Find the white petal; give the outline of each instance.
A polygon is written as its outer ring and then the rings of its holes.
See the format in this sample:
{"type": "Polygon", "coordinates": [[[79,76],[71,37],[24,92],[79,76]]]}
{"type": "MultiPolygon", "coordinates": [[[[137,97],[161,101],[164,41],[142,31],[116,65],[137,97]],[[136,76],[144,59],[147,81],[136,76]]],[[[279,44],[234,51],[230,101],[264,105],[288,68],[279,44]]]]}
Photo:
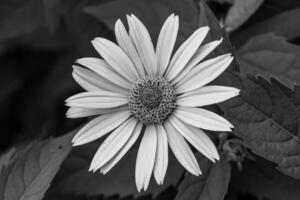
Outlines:
{"type": "Polygon", "coordinates": [[[231,87],[219,86],[205,86],[203,87],[183,94],[178,97],[176,102],[178,106],[195,107],[205,106],[209,105],[222,102],[231,98],[238,95],[240,90],[236,88],[231,87]]]}
{"type": "Polygon", "coordinates": [[[129,33],[134,43],[142,62],[143,63],[148,74],[157,75],[158,75],[157,59],[155,53],[152,41],[148,31],[141,21],[133,15],[129,16],[127,16],[127,20],[129,25],[129,33]]]}
{"type": "Polygon", "coordinates": [[[156,47],[156,53],[158,65],[159,75],[163,75],[168,66],[176,40],[177,35],[179,26],[179,21],[178,16],[174,16],[174,14],[173,14],[168,17],[163,26],[159,34],[156,47]]]}
{"type": "Polygon", "coordinates": [[[183,137],[175,128],[168,119],[164,123],[166,131],[168,140],[168,142],[172,151],[179,162],[186,170],[193,174],[197,176],[201,174],[201,171],[197,161],[194,155],[189,146],[183,137]]]}
{"type": "Polygon", "coordinates": [[[102,109],[118,107],[124,105],[128,104],[128,99],[126,95],[118,93],[111,92],[105,91],[91,91],[89,92],[85,92],[77,94],[73,96],[72,96],[66,100],[66,105],[70,107],[91,108],[93,108],[98,109],[98,108],[102,109]]]}
{"type": "Polygon", "coordinates": [[[196,127],[208,130],[217,131],[231,131],[231,128],[233,128],[232,124],[222,117],[214,113],[204,109],[200,108],[176,107],[178,108],[174,111],[174,115],[186,123],[196,127]]]}
{"type": "Polygon", "coordinates": [[[168,81],[170,81],[174,79],[184,68],[201,44],[207,34],[209,30],[209,27],[201,27],[194,32],[179,48],[174,55],[167,70],[165,75],[168,81]]]}
{"type": "Polygon", "coordinates": [[[128,110],[124,110],[126,111],[121,111],[113,113],[101,115],[92,120],[79,130],[72,140],[73,146],[76,146],[88,143],[89,142],[93,141],[103,136],[113,130],[121,124],[127,119],[128,119],[131,114],[128,110]]]}
{"type": "Polygon", "coordinates": [[[93,40],[92,43],[96,50],[113,69],[124,77],[128,80],[133,82],[136,81],[139,77],[139,75],[134,65],[130,59],[126,54],[119,46],[112,42],[104,38],[102,38],[98,37],[93,40]]]}
{"type": "Polygon", "coordinates": [[[130,118],[126,121],[111,133],[105,140],[98,149],[91,163],[89,171],[93,170],[94,172],[100,168],[114,157],[122,147],[126,144],[132,133],[138,121],[134,118],[130,118]]]}
{"type": "Polygon", "coordinates": [[[185,92],[191,91],[199,88],[203,86],[212,81],[225,71],[227,67],[232,63],[233,57],[229,54],[224,54],[226,55],[219,56],[213,59],[211,59],[201,63],[193,68],[183,79],[181,79],[179,83],[175,85],[176,92],[179,94],[185,92]]]}
{"type": "Polygon", "coordinates": [[[103,90],[118,92],[124,94],[128,94],[128,90],[120,87],[114,84],[110,81],[98,75],[94,72],[88,69],[74,65],[73,68],[73,74],[72,72],[73,77],[78,84],[83,88],[88,91],[103,90]]]}
{"type": "Polygon", "coordinates": [[[138,138],[139,134],[140,135],[142,128],[142,123],[138,123],[135,128],[133,132],[127,142],[119,152],[107,163],[100,169],[101,173],[106,174],[110,169],[114,167],[117,162],[124,156],[133,145],[138,138]]]}
{"type": "Polygon", "coordinates": [[[120,19],[118,19],[115,24],[115,33],[116,39],[119,45],[127,54],[130,58],[134,64],[140,76],[144,76],[146,73],[144,67],[138,54],[133,43],[126,30],[125,27],[120,19]]]}
{"type": "Polygon", "coordinates": [[[94,115],[107,114],[123,110],[127,109],[126,105],[121,107],[106,109],[90,109],[74,107],[70,107],[67,112],[66,114],[68,118],[78,118],[92,116],[94,115]]]}
{"type": "Polygon", "coordinates": [[[157,146],[155,163],[154,168],[154,175],[155,179],[158,184],[163,184],[164,178],[167,170],[168,162],[168,145],[167,136],[165,130],[163,126],[159,124],[156,125],[157,139],[157,146]]]}
{"type": "Polygon", "coordinates": [[[183,70],[172,82],[172,84],[175,84],[183,78],[192,68],[200,62],[210,53],[220,44],[222,43],[223,39],[222,37],[220,40],[213,41],[206,44],[200,47],[195,53],[191,59],[188,63],[187,65],[183,70]]]}
{"type": "Polygon", "coordinates": [[[146,129],[139,148],[136,163],[135,175],[137,190],[140,192],[143,188],[145,191],[148,187],[154,165],[156,153],[157,139],[157,135],[156,130],[154,125],[147,125],[146,129]]]}
{"type": "Polygon", "coordinates": [[[176,117],[173,114],[169,119],[175,128],[200,152],[209,159],[213,162],[215,162],[215,159],[219,161],[219,155],[217,150],[214,144],[211,140],[201,129],[193,127],[189,125],[185,124],[176,117]]]}
{"type": "Polygon", "coordinates": [[[112,82],[120,87],[127,89],[130,89],[133,83],[125,79],[112,69],[104,60],[98,58],[94,58],[88,57],[90,58],[83,58],[79,59],[76,61],[77,63],[82,65],[95,72],[102,77],[107,80],[112,82]]]}

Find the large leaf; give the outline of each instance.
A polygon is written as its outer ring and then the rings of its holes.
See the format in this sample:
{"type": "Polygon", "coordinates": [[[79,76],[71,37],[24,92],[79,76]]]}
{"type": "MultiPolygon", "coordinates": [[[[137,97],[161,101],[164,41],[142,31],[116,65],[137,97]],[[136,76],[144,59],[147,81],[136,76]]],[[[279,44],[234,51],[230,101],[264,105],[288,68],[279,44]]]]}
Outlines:
{"type": "Polygon", "coordinates": [[[252,39],[245,45],[238,52],[240,64],[240,68],[242,73],[251,74],[257,76],[261,76],[268,80],[272,77],[276,79],[283,84],[293,90],[296,84],[300,85],[300,47],[287,42],[284,38],[276,36],[273,34],[265,34],[257,36],[252,39]]]}
{"type": "Polygon", "coordinates": [[[298,200],[300,195],[300,181],[284,175],[276,170],[273,163],[271,163],[259,157],[255,157],[255,161],[245,160],[243,163],[243,170],[241,171],[234,170],[232,174],[231,185],[236,192],[241,193],[245,193],[252,194],[259,199],[281,200],[285,199],[292,200],[298,200]]]}
{"type": "Polygon", "coordinates": [[[84,9],[85,12],[95,17],[99,20],[105,22],[108,27],[113,31],[115,22],[118,18],[122,18],[125,23],[126,14],[135,14],[145,24],[149,31],[151,35],[154,42],[156,41],[159,32],[163,23],[166,19],[169,14],[173,13],[178,14],[180,18],[180,23],[179,34],[177,42],[180,44],[184,40],[197,28],[197,4],[192,0],[150,0],[116,0],[110,2],[93,6],[89,6],[84,9]]]}
{"type": "Polygon", "coordinates": [[[42,199],[52,180],[59,168],[62,162],[71,150],[71,145],[70,141],[73,134],[72,132],[65,136],[53,139],[53,138],[43,141],[32,143],[25,148],[16,152],[15,158],[1,171],[0,178],[0,200],[38,200],[42,199]]]}
{"type": "Polygon", "coordinates": [[[242,137],[246,145],[255,153],[269,160],[274,162],[278,165],[278,169],[282,172],[293,177],[300,179],[300,140],[299,119],[297,113],[296,107],[280,89],[276,84],[269,85],[265,80],[256,81],[245,78],[240,78],[235,75],[225,73],[219,80],[221,84],[225,84],[240,88],[241,89],[241,93],[238,97],[220,104],[222,109],[226,114],[226,118],[234,124],[235,128],[234,133],[240,137],[242,137]]]}
{"type": "Polygon", "coordinates": [[[177,161],[174,156],[170,155],[168,168],[165,180],[163,186],[158,186],[152,178],[150,185],[146,192],[138,192],[135,183],[135,167],[137,152],[137,148],[133,148],[118,162],[114,168],[105,175],[103,175],[98,171],[94,173],[88,171],[92,159],[99,146],[99,141],[97,141],[92,143],[75,148],[64,163],[55,180],[53,186],[49,191],[49,195],[54,196],[61,194],[68,194],[94,196],[99,195],[109,196],[117,194],[123,197],[128,195],[139,196],[150,194],[157,195],[162,191],[171,185],[175,185],[183,174],[184,170],[177,161]]]}
{"type": "Polygon", "coordinates": [[[187,172],[184,178],[178,189],[178,193],[175,200],[223,200],[224,196],[226,195],[229,182],[230,178],[230,165],[225,159],[221,159],[221,160],[214,164],[208,160],[202,157],[201,160],[198,155],[197,157],[201,169],[203,174],[197,177],[188,173],[187,172]]]}

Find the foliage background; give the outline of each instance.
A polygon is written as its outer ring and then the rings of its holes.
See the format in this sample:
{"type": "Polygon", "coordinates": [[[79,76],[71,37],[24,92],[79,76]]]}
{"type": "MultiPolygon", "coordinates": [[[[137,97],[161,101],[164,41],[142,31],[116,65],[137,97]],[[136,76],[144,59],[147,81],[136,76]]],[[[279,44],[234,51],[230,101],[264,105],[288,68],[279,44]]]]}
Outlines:
{"type": "Polygon", "coordinates": [[[113,200],[117,199],[198,200],[255,200],[259,199],[280,200],[286,199],[293,200],[300,199],[300,131],[299,127],[300,83],[300,2],[296,0],[208,0],[199,2],[194,0],[37,0],[0,0],[0,107],[1,134],[0,147],[0,200],[28,199],[33,200],[46,199],[106,199],[113,200]],[[232,135],[211,133],[219,147],[224,159],[214,165],[198,154],[199,163],[205,175],[198,178],[185,173],[172,156],[163,188],[152,183],[148,192],[137,194],[134,183],[134,166],[137,144],[108,176],[87,173],[87,169],[92,156],[101,141],[71,150],[70,139],[77,128],[88,119],[66,119],[64,101],[69,96],[82,90],[71,78],[71,67],[75,59],[87,56],[97,56],[90,43],[91,39],[98,36],[114,39],[112,30],[115,20],[120,17],[124,19],[125,13],[133,13],[140,17],[151,32],[152,37],[156,38],[164,19],[172,12],[180,15],[180,32],[177,45],[199,26],[210,25],[212,29],[206,42],[224,36],[228,39],[217,50],[216,55],[234,50],[237,60],[216,82],[241,88],[242,92],[240,96],[217,106],[208,108],[226,116],[237,127],[232,135]],[[213,11],[217,18],[212,14],[208,7],[213,11]],[[223,26],[222,31],[217,24],[223,26]]]}

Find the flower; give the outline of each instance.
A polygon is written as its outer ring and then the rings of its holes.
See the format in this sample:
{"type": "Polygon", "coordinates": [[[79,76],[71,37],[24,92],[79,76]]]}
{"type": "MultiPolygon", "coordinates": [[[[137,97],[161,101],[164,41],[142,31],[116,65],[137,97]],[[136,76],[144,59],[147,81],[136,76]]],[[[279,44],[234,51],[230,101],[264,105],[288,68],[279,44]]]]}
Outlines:
{"type": "Polygon", "coordinates": [[[229,66],[233,59],[230,53],[200,62],[221,43],[222,39],[200,46],[209,31],[209,27],[200,27],[181,45],[171,58],[179,27],[179,18],[173,14],[167,18],[160,32],[155,50],[147,29],[139,19],[133,15],[127,16],[129,27],[129,35],[120,19],[115,22],[115,34],[118,45],[104,38],[96,38],[91,42],[103,59],[97,58],[84,58],[78,59],[73,67],[73,76],[77,83],[88,91],[72,96],[66,100],[66,105],[70,107],[67,113],[68,118],[77,118],[98,115],[79,130],[72,140],[73,146],[86,144],[110,133],[97,151],[90,165],[90,171],[94,172],[99,169],[101,173],[106,174],[117,163],[132,146],[141,134],[142,138],[137,155],[135,174],[136,184],[138,191],[147,190],[152,173],[157,183],[162,185],[168,165],[168,145],[179,162],[186,170],[195,175],[200,175],[201,171],[194,155],[186,140],[211,161],[219,160],[219,154],[214,144],[210,139],[201,129],[216,131],[229,131],[233,128],[232,124],[222,117],[200,107],[221,102],[238,95],[239,90],[235,88],[215,85],[204,86],[216,78],[229,66]]]}

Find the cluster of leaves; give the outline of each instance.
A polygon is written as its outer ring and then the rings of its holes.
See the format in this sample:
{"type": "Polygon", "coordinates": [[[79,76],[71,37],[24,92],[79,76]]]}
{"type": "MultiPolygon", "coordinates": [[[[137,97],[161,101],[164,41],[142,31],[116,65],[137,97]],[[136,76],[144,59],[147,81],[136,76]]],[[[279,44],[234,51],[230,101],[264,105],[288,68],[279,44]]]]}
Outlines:
{"type": "MultiPolygon", "coordinates": [[[[96,0],[81,1],[61,0],[3,0],[0,4],[0,50],[1,72],[0,107],[3,124],[2,131],[0,165],[0,200],[83,199],[113,199],[199,200],[268,199],[273,200],[298,199],[300,183],[300,87],[300,48],[298,44],[300,36],[300,3],[296,0],[208,0],[204,1],[188,0],[96,0]],[[177,46],[184,40],[199,26],[209,25],[211,29],[205,43],[225,36],[224,42],[211,56],[232,52],[234,47],[236,60],[229,69],[214,82],[219,84],[233,86],[241,89],[241,95],[212,108],[226,116],[235,126],[233,138],[238,137],[251,152],[253,159],[247,159],[242,162],[242,170],[229,162],[224,151],[221,161],[213,164],[200,155],[196,155],[204,175],[195,177],[185,172],[171,155],[164,186],[157,186],[152,182],[147,192],[137,193],[134,183],[134,166],[137,147],[135,146],[108,175],[93,174],[88,172],[88,165],[101,140],[72,150],[70,141],[75,132],[63,133],[78,126],[83,120],[66,120],[64,115],[65,109],[63,105],[64,99],[79,89],[71,78],[71,66],[76,58],[95,55],[89,42],[93,37],[100,36],[115,40],[112,33],[115,20],[119,18],[123,19],[127,13],[133,13],[143,20],[150,31],[152,38],[157,38],[162,23],[171,12],[180,15],[180,28],[177,46]],[[206,4],[211,5],[218,20],[206,4]]],[[[222,154],[223,144],[220,139],[219,149],[222,154]]]]}

